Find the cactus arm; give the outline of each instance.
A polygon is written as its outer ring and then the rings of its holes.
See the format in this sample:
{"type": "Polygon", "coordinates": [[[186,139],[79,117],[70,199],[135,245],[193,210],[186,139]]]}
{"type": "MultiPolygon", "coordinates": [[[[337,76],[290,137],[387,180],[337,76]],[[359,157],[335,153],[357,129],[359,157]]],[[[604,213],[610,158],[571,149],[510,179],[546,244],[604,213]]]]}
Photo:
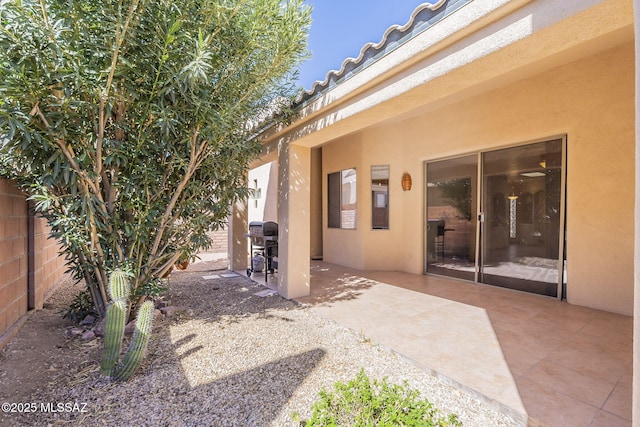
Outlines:
{"type": "Polygon", "coordinates": [[[121,298],[128,300],[130,294],[130,290],[129,275],[128,273],[119,269],[117,269],[111,273],[109,280],[109,284],[108,289],[110,298],[115,301],[121,298]]]}
{"type": "Polygon", "coordinates": [[[155,308],[152,302],[146,301],[141,306],[137,316],[134,334],[128,349],[121,362],[116,369],[114,378],[118,380],[124,381],[130,378],[140,365],[145,355],[150,335],[152,331],[154,314],[155,308]]]}
{"type": "Polygon", "coordinates": [[[121,346],[127,315],[127,303],[124,298],[120,298],[108,306],[106,314],[104,341],[104,347],[102,355],[100,374],[110,376],[113,374],[115,367],[120,355],[121,346]]]}

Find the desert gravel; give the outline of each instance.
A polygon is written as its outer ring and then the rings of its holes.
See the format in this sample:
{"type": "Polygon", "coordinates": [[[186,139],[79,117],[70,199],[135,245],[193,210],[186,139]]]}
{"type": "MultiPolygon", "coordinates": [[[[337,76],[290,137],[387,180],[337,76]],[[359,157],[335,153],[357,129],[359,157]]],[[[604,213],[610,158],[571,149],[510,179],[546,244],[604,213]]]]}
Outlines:
{"type": "Polygon", "coordinates": [[[416,388],[445,414],[456,413],[464,426],[514,426],[516,422],[497,408],[473,395],[423,371],[392,351],[378,346],[363,336],[315,314],[312,309],[276,295],[261,297],[254,294],[267,289],[242,276],[204,280],[203,276],[226,272],[185,271],[171,274],[167,302],[176,309],[172,315],[157,321],[144,365],[130,381],[120,384],[99,376],[100,338],[82,342],[80,337],[74,338],[77,351],[85,351],[88,361],[59,374],[55,379],[31,394],[29,402],[67,403],[78,404],[72,412],[45,413],[40,410],[33,413],[12,414],[4,419],[5,425],[162,426],[300,426],[291,414],[298,413],[301,420],[308,418],[321,389],[331,389],[336,381],[349,381],[363,368],[370,378],[388,377],[390,382],[399,384],[406,380],[411,388],[416,388]]]}

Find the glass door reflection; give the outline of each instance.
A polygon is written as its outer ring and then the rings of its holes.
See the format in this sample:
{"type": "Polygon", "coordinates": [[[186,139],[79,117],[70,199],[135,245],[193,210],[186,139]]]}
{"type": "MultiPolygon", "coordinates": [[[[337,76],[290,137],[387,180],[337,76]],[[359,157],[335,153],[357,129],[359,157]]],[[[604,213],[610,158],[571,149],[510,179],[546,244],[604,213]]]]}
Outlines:
{"type": "Polygon", "coordinates": [[[427,213],[426,236],[426,272],[470,280],[475,280],[476,256],[477,202],[477,171],[478,155],[472,155],[463,157],[427,163],[427,213]]]}
{"type": "Polygon", "coordinates": [[[479,282],[545,295],[557,297],[559,280],[562,273],[560,255],[562,178],[563,177],[562,158],[563,140],[556,140],[489,152],[482,153],[482,209],[485,217],[482,229],[482,255],[479,282]]]}

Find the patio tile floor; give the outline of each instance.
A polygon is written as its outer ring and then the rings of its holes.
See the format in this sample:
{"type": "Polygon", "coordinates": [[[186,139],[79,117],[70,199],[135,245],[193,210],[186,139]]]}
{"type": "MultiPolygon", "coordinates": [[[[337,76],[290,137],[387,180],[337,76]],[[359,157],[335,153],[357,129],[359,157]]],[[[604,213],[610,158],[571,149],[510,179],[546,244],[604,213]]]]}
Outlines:
{"type": "Polygon", "coordinates": [[[366,336],[377,344],[393,350],[427,371],[449,379],[461,387],[472,391],[530,425],[569,426],[631,426],[632,317],[575,306],[546,297],[440,277],[391,272],[360,271],[322,262],[313,262],[311,270],[311,294],[296,301],[311,306],[316,312],[366,336]]]}

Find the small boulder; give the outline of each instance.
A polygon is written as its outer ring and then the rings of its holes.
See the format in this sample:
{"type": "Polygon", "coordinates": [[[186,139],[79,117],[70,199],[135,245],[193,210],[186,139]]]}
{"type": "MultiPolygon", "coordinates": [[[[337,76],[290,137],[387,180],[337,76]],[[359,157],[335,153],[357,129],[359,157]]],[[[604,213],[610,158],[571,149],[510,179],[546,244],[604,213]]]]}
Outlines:
{"type": "Polygon", "coordinates": [[[125,326],[124,334],[125,333],[127,335],[132,335],[135,330],[135,326],[136,322],[135,319],[131,321],[125,326]]]}
{"type": "Polygon", "coordinates": [[[95,335],[99,337],[103,337],[105,332],[105,320],[103,317],[96,325],[93,329],[92,329],[95,335]]]}
{"type": "Polygon", "coordinates": [[[96,337],[93,331],[91,330],[86,330],[82,333],[81,338],[83,340],[90,340],[96,337]]]}
{"type": "Polygon", "coordinates": [[[93,315],[87,315],[79,324],[80,326],[84,326],[93,325],[96,319],[93,315]]]}
{"type": "Polygon", "coordinates": [[[166,306],[168,307],[164,307],[160,308],[161,313],[164,314],[165,317],[170,318],[174,317],[179,314],[183,312],[184,312],[184,308],[176,306],[166,306]]]}
{"type": "Polygon", "coordinates": [[[156,300],[155,303],[156,308],[160,309],[161,308],[168,306],[169,304],[168,302],[162,299],[158,299],[160,300],[156,300]]]}
{"type": "Polygon", "coordinates": [[[82,335],[82,334],[84,331],[84,329],[76,327],[72,327],[67,332],[69,336],[77,336],[82,335]]]}

